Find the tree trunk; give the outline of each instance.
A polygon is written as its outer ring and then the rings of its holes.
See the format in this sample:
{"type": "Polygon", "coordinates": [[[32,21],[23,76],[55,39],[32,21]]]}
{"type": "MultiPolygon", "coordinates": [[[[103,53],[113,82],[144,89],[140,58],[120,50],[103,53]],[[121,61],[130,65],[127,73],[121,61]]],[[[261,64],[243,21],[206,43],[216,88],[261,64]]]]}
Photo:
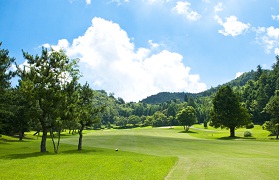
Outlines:
{"type": "Polygon", "coordinates": [[[82,140],[83,136],[82,132],[84,128],[84,126],[82,122],[81,127],[78,132],[79,133],[79,137],[78,148],[79,151],[82,150],[82,140]]]}
{"type": "Polygon", "coordinates": [[[48,152],[46,150],[46,146],[47,132],[47,128],[43,127],[42,133],[43,131],[43,133],[41,141],[41,147],[40,145],[41,151],[42,152],[48,152]]]}
{"type": "Polygon", "coordinates": [[[50,132],[51,137],[53,144],[55,154],[56,153],[58,153],[57,149],[55,144],[53,131],[51,127],[50,132]]]}
{"type": "Polygon", "coordinates": [[[24,131],[22,129],[19,133],[19,139],[21,142],[24,136],[24,131]]]}
{"type": "Polygon", "coordinates": [[[235,137],[235,127],[230,127],[230,137],[235,137]]]}
{"type": "Polygon", "coordinates": [[[78,146],[78,150],[82,150],[82,141],[83,135],[82,134],[82,130],[79,130],[79,139],[78,146]]]}

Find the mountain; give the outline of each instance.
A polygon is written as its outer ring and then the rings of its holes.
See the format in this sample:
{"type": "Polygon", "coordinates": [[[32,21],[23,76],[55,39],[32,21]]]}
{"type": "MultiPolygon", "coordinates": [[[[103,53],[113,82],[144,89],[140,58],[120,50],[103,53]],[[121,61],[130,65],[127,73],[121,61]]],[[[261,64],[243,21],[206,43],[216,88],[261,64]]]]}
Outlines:
{"type": "MultiPolygon", "coordinates": [[[[157,94],[149,96],[146,98],[140,101],[141,102],[149,104],[158,104],[172,100],[177,100],[184,101],[184,98],[186,94],[188,98],[191,96],[195,97],[194,98],[198,96],[210,96],[217,92],[217,91],[222,85],[220,85],[218,86],[213,88],[213,87],[205,91],[199,93],[177,92],[161,92],[157,94]]],[[[256,72],[252,70],[249,72],[243,73],[242,75],[235,79],[230,81],[230,82],[223,84],[224,85],[229,85],[233,87],[241,87],[245,85],[249,80],[254,80],[256,72]]]]}

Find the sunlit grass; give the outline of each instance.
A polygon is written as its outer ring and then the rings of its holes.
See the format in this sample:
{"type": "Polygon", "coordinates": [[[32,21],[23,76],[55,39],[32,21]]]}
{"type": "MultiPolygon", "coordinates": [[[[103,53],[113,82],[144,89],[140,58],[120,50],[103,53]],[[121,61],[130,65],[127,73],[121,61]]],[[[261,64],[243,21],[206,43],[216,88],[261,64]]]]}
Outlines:
{"type": "MultiPolygon", "coordinates": [[[[227,139],[230,134],[229,130],[225,128],[223,129],[219,128],[217,129],[210,126],[207,127],[209,128],[204,128],[204,126],[200,124],[194,124],[196,125],[192,126],[191,131],[197,132],[190,135],[201,138],[210,139],[221,139],[219,138],[227,139]]],[[[255,127],[251,129],[242,128],[236,129],[235,134],[237,138],[253,139],[258,140],[268,140],[274,138],[274,136],[270,136],[270,132],[266,130],[263,130],[261,126],[259,125],[255,125],[255,127]],[[244,133],[245,131],[249,131],[252,133],[252,137],[244,137],[244,133]]]]}
{"type": "Polygon", "coordinates": [[[66,178],[74,179],[143,179],[163,179],[177,160],[177,157],[165,157],[148,155],[123,151],[115,151],[115,149],[108,149],[85,147],[83,151],[76,151],[77,146],[62,143],[59,154],[52,153],[52,148],[51,143],[49,140],[47,149],[51,152],[46,153],[39,153],[40,140],[32,139],[26,139],[21,142],[16,139],[11,137],[3,136],[0,142],[0,179],[68,179],[66,178]]]}
{"type": "Polygon", "coordinates": [[[0,140],[0,170],[1,178],[6,179],[65,179],[65,177],[84,179],[165,179],[204,179],[276,179],[279,166],[279,141],[270,139],[268,132],[257,126],[253,129],[249,129],[253,134],[252,138],[244,138],[243,134],[247,129],[238,129],[236,135],[239,137],[234,139],[228,138],[230,130],[209,128],[205,130],[202,125],[196,125],[189,132],[185,132],[181,126],[172,127],[156,128],[149,127],[145,128],[127,129],[120,130],[110,129],[95,131],[88,131],[84,136],[84,140],[83,144],[84,150],[80,152],[76,151],[78,138],[78,135],[65,135],[61,141],[60,154],[54,154],[50,141],[47,149],[51,152],[44,154],[38,153],[40,140],[30,135],[31,139],[26,139],[22,142],[10,137],[3,136],[4,140],[0,140]],[[115,151],[116,147],[119,151],[115,151]]]}

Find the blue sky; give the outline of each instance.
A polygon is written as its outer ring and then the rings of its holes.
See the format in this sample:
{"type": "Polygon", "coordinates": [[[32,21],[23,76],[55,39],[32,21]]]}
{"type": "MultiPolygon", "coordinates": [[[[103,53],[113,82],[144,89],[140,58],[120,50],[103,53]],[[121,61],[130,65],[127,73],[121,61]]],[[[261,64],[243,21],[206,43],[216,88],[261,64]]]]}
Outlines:
{"type": "Polygon", "coordinates": [[[58,49],[63,48],[69,57],[80,59],[80,70],[83,75],[81,82],[88,81],[93,89],[103,89],[110,93],[114,93],[116,97],[122,97],[126,101],[138,101],[146,97],[163,91],[174,92],[199,92],[229,81],[233,79],[239,74],[255,69],[258,64],[269,70],[275,61],[275,57],[279,52],[279,0],[229,0],[225,1],[207,0],[118,0],[30,0],[26,1],[20,0],[0,0],[0,40],[3,48],[10,50],[10,56],[15,57],[18,64],[24,64],[21,50],[34,54],[40,54],[42,46],[58,49]]]}

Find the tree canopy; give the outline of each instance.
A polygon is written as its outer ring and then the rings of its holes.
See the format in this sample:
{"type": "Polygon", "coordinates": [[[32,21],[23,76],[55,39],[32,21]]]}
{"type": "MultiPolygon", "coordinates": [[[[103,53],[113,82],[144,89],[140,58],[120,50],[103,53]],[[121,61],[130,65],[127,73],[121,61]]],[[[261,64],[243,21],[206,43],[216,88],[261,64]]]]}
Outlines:
{"type": "Polygon", "coordinates": [[[278,139],[279,133],[279,91],[277,90],[272,98],[271,97],[268,103],[267,103],[265,108],[264,109],[267,113],[271,114],[272,119],[268,122],[269,126],[267,129],[268,130],[275,134],[276,134],[276,139],[278,139]]]}
{"type": "Polygon", "coordinates": [[[187,106],[187,107],[178,112],[178,113],[176,117],[176,118],[179,122],[180,124],[184,126],[184,130],[187,131],[188,131],[190,126],[191,126],[195,123],[197,122],[196,113],[195,109],[191,106],[187,106]]]}
{"type": "Polygon", "coordinates": [[[250,116],[247,110],[243,107],[241,105],[239,101],[239,97],[234,93],[230,86],[222,86],[218,91],[213,99],[213,107],[210,114],[211,115],[210,124],[212,126],[216,128],[222,127],[226,127],[230,129],[230,137],[235,137],[235,128],[237,128],[246,125],[250,123],[250,116]]]}
{"type": "Polygon", "coordinates": [[[27,65],[22,68],[18,66],[17,67],[18,74],[20,78],[19,85],[23,96],[25,96],[30,105],[30,110],[32,115],[32,119],[39,121],[43,133],[42,137],[41,146],[41,152],[46,152],[46,143],[47,133],[49,129],[53,133],[53,128],[57,128],[55,126],[62,123],[58,122],[62,120],[63,114],[62,108],[67,102],[65,98],[65,92],[68,88],[72,81],[77,79],[79,75],[79,72],[77,64],[77,60],[69,59],[63,51],[57,51],[51,50],[50,53],[47,49],[43,48],[41,56],[36,55],[36,56],[31,55],[23,51],[23,56],[27,61],[27,65]]]}

